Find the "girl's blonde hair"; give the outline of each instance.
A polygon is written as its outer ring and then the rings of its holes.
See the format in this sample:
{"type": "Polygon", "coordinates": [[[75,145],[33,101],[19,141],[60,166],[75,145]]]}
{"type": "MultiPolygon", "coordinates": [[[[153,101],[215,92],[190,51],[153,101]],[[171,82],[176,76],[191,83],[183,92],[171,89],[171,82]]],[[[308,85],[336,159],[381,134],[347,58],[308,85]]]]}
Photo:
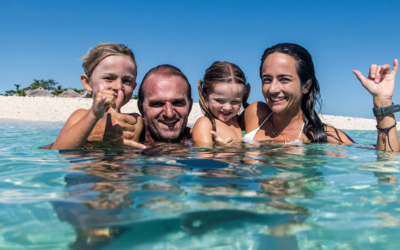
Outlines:
{"type": "Polygon", "coordinates": [[[108,43],[101,43],[90,49],[86,55],[82,57],[83,62],[82,65],[83,68],[87,77],[90,78],[96,66],[105,58],[109,56],[125,56],[130,58],[135,67],[135,73],[137,73],[137,64],[133,53],[128,46],[122,44],[108,43]]]}
{"type": "Polygon", "coordinates": [[[246,80],[245,74],[243,72],[238,66],[232,63],[227,62],[223,62],[217,61],[212,64],[206,71],[203,79],[199,80],[198,84],[199,100],[200,106],[205,116],[209,118],[212,124],[213,131],[216,131],[215,119],[209,108],[207,101],[209,96],[214,90],[216,84],[221,83],[232,83],[243,84],[245,88],[245,92],[242,103],[243,107],[247,108],[249,104],[247,102],[251,89],[250,85],[246,80]]]}

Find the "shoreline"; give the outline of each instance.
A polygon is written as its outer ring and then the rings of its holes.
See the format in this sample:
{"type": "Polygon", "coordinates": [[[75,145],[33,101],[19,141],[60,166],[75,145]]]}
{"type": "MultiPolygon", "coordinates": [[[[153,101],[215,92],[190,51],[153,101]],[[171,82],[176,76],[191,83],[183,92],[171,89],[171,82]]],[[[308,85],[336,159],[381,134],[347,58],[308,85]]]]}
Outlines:
{"type": "MultiPolygon", "coordinates": [[[[92,103],[92,98],[66,98],[44,97],[29,97],[7,96],[0,96],[0,119],[8,120],[31,121],[54,122],[65,122],[74,111],[78,109],[87,109],[91,107],[92,103]]],[[[376,130],[376,120],[372,119],[349,117],[326,115],[320,115],[322,122],[330,125],[338,129],[357,130],[376,130]]],[[[194,103],[188,121],[188,126],[193,126],[197,119],[203,116],[200,107],[198,103],[194,103]]],[[[120,109],[122,113],[139,113],[137,106],[137,100],[132,100],[120,109]]],[[[400,123],[398,123],[397,128],[399,131],[400,127],[400,123]]]]}

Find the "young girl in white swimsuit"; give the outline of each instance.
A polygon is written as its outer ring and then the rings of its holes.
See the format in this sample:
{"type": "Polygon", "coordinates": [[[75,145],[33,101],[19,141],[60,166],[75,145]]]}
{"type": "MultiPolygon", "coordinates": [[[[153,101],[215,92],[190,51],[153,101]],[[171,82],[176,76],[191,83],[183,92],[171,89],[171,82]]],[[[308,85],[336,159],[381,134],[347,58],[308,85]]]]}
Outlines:
{"type": "Polygon", "coordinates": [[[194,126],[192,134],[194,145],[204,147],[216,145],[229,145],[235,142],[241,141],[242,137],[242,131],[244,126],[240,126],[238,118],[238,114],[242,105],[245,109],[248,105],[247,101],[250,91],[250,85],[246,80],[245,74],[237,65],[227,62],[218,62],[212,64],[206,71],[203,79],[199,80],[198,84],[199,98],[200,105],[205,117],[199,118],[194,126]]]}

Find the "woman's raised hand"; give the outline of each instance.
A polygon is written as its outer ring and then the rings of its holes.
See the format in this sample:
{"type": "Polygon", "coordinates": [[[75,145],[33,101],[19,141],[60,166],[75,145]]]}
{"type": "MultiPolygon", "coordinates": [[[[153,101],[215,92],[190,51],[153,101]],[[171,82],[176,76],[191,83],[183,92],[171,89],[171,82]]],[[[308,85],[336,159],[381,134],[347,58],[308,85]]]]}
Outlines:
{"type": "Polygon", "coordinates": [[[390,65],[386,64],[381,66],[377,66],[376,64],[371,65],[368,78],[365,78],[360,71],[354,70],[353,72],[357,77],[362,84],[369,92],[374,98],[374,102],[378,101],[379,102],[386,102],[385,105],[391,105],[392,101],[393,91],[394,93],[395,80],[395,76],[397,72],[398,66],[398,61],[399,60],[395,59],[393,64],[393,68],[390,73],[390,65]]]}

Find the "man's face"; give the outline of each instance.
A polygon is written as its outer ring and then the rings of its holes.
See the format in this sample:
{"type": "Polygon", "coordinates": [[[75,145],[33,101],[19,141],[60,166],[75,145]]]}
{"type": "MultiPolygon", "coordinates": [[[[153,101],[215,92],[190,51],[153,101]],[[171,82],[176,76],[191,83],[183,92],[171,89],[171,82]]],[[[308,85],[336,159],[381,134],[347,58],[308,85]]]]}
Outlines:
{"type": "Polygon", "coordinates": [[[141,110],[143,116],[146,133],[149,133],[152,139],[156,141],[178,142],[182,139],[184,130],[187,124],[189,114],[192,107],[192,99],[189,100],[186,94],[187,92],[187,84],[184,79],[178,76],[174,76],[151,74],[146,80],[143,86],[144,101],[139,107],[141,110]]]}

